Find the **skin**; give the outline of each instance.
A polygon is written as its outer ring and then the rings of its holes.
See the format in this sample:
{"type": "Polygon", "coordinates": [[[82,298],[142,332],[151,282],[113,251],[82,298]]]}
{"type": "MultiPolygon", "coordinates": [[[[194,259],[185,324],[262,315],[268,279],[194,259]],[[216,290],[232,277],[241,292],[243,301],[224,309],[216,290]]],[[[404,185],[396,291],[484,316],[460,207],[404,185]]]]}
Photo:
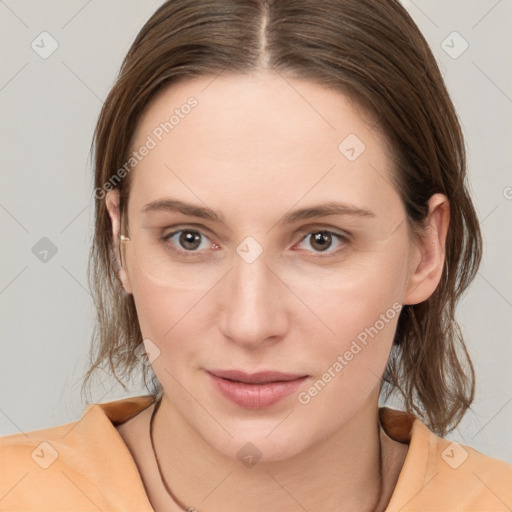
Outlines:
{"type": "MultiPolygon", "coordinates": [[[[252,373],[268,369],[308,375],[299,391],[305,393],[350,346],[357,336],[395,306],[426,301],[441,278],[449,216],[447,197],[437,194],[430,199],[427,227],[420,238],[413,238],[400,197],[392,184],[393,160],[385,139],[369,116],[343,94],[309,81],[286,79],[268,70],[252,74],[189,79],[166,89],[153,100],[140,119],[132,146],[138,149],[157,126],[194,95],[199,104],[133,169],[128,211],[130,242],[123,243],[124,263],[118,275],[127,293],[133,294],[143,335],[160,351],[152,366],[165,392],[154,425],[154,438],[164,477],[179,500],[202,511],[383,510],[391,496],[408,447],[392,440],[377,428],[379,390],[399,316],[394,315],[317,395],[304,405],[296,393],[265,409],[249,410],[231,403],[214,389],[204,369],[237,369],[252,373]],[[144,248],[153,247],[162,263],[158,235],[188,228],[205,235],[196,259],[173,255],[162,271],[161,265],[144,266],[144,248]],[[144,214],[140,211],[151,201],[170,197],[212,209],[223,214],[224,223],[168,211],[144,214]],[[316,217],[289,224],[281,223],[284,213],[336,201],[373,212],[373,216],[339,215],[316,217]],[[355,134],[367,147],[356,160],[350,162],[337,147],[350,134],[355,134]],[[264,251],[249,264],[235,250],[247,236],[252,236],[264,251]],[[249,469],[238,460],[237,452],[249,441],[261,451],[261,460],[249,469]],[[324,252],[311,235],[322,230],[349,234],[348,240],[333,238],[324,252]]],[[[117,428],[133,455],[155,510],[179,510],[160,483],[148,436],[151,407],[117,428]]],[[[117,251],[120,226],[117,190],[106,196],[117,251]]],[[[177,235],[169,242],[182,254],[186,252],[177,235]]]]}

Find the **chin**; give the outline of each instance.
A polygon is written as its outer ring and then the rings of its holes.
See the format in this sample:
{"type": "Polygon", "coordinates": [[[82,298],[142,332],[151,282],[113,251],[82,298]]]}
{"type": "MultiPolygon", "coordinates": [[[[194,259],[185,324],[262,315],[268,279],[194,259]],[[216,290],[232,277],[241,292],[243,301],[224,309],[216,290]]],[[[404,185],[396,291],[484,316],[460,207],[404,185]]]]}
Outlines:
{"type": "Polygon", "coordinates": [[[219,419],[231,436],[222,429],[214,428],[205,429],[204,422],[195,429],[206,443],[228,458],[239,460],[248,467],[252,467],[255,463],[284,461],[298,455],[324,437],[326,433],[317,429],[312,424],[310,429],[303,421],[290,421],[294,413],[290,414],[289,418],[283,421],[290,412],[286,412],[263,420],[241,420],[235,421],[232,417],[230,422],[226,423],[219,419]]]}

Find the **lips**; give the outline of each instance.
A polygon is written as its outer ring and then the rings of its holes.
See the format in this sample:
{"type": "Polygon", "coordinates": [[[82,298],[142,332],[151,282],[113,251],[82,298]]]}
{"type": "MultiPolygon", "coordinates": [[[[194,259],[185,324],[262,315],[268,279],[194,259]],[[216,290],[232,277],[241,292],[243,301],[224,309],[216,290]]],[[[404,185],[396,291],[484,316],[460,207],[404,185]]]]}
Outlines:
{"type": "Polygon", "coordinates": [[[299,374],[284,373],[276,371],[263,371],[252,374],[248,374],[244,372],[236,370],[209,370],[209,372],[215,376],[232,381],[245,383],[256,384],[275,382],[284,382],[294,380],[303,377],[307,375],[299,374]]]}
{"type": "Polygon", "coordinates": [[[241,407],[249,409],[260,409],[268,407],[275,404],[295,392],[301,386],[307,375],[285,373],[274,371],[266,371],[250,374],[237,370],[211,370],[207,372],[215,389],[225,398],[241,407]]]}

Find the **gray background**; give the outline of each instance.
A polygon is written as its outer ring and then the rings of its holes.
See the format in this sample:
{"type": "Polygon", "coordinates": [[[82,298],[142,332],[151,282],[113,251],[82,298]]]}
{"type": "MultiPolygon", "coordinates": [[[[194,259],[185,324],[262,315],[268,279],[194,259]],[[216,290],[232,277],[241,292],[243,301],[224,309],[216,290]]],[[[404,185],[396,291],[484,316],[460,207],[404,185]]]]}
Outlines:
{"type": "MultiPolygon", "coordinates": [[[[85,406],[80,397],[80,379],[85,366],[93,319],[93,307],[86,280],[86,265],[92,230],[92,180],[89,150],[97,115],[134,36],[162,1],[120,0],[0,0],[0,38],[2,50],[0,85],[2,177],[0,193],[1,253],[0,294],[1,310],[0,435],[47,427],[77,419],[85,406]],[[38,36],[46,30],[59,45],[55,53],[44,59],[30,46],[45,37],[44,52],[52,47],[48,36],[38,36]],[[47,262],[41,261],[41,238],[47,237],[58,250],[46,255],[47,262]]],[[[467,296],[461,302],[458,313],[477,372],[478,386],[474,407],[450,438],[512,463],[512,340],[512,273],[510,269],[512,188],[511,161],[512,61],[510,35],[512,31],[512,0],[405,0],[403,2],[427,38],[437,58],[460,117],[467,142],[470,179],[484,235],[486,250],[483,265],[467,296]]],[[[103,401],[144,393],[136,384],[128,394],[108,380],[94,388],[94,400],[103,401]]]]}

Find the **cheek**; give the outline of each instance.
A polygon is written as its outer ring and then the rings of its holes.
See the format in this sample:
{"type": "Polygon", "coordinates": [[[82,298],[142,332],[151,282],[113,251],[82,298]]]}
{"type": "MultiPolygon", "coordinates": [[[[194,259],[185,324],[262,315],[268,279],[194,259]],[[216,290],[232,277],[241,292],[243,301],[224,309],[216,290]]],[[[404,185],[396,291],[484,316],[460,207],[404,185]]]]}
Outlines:
{"type": "Polygon", "coordinates": [[[382,377],[387,364],[401,308],[401,302],[395,301],[396,293],[392,293],[388,287],[384,286],[380,289],[374,284],[365,291],[355,287],[340,288],[337,294],[333,293],[331,305],[322,307],[323,319],[335,333],[327,336],[323,335],[305,354],[309,361],[314,361],[314,378],[300,392],[297,398],[299,403],[304,406],[308,417],[323,422],[318,428],[333,429],[356,413],[369,399],[374,400],[378,398],[382,377]],[[330,411],[329,419],[325,418],[325,410],[330,411]]]}
{"type": "Polygon", "coordinates": [[[332,337],[346,338],[346,334],[355,335],[358,327],[362,329],[373,324],[378,318],[395,304],[402,302],[407,275],[405,260],[405,246],[397,245],[384,250],[358,254],[348,259],[335,267],[298,269],[293,275],[289,272],[285,281],[290,284],[297,296],[303,299],[314,313],[330,328],[332,337]]]}
{"type": "Polygon", "coordinates": [[[151,339],[161,350],[172,352],[172,358],[180,357],[181,353],[193,348],[193,340],[202,339],[200,333],[204,331],[205,325],[204,318],[198,318],[201,308],[202,300],[207,290],[191,290],[179,288],[157,286],[149,280],[137,276],[135,279],[131,279],[133,294],[140,326],[143,337],[151,339]],[[170,348],[174,345],[179,345],[180,351],[175,351],[170,348]]]}
{"type": "Polygon", "coordinates": [[[343,379],[337,379],[336,387],[367,386],[370,379],[372,384],[377,384],[389,356],[402,304],[404,284],[406,279],[406,266],[404,260],[405,249],[397,244],[391,249],[359,258],[357,263],[340,267],[338,272],[332,272],[316,282],[316,286],[302,278],[298,278],[293,289],[298,296],[302,297],[324,326],[319,321],[315,321],[319,335],[313,351],[309,349],[308,357],[317,362],[316,367],[319,375],[329,371],[337,376],[343,374],[343,379]]]}

